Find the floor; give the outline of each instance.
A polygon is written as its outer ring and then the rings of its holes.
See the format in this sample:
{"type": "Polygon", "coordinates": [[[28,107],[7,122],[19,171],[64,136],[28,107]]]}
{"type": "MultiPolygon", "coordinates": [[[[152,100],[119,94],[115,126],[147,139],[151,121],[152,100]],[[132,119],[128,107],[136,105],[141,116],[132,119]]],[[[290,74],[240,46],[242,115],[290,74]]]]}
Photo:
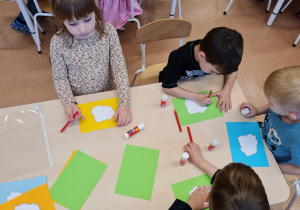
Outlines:
{"type": "MultiPolygon", "coordinates": [[[[300,43],[295,47],[291,47],[300,32],[300,19],[296,17],[296,13],[300,6],[300,1],[293,1],[285,11],[276,18],[272,26],[268,27],[266,23],[271,13],[265,13],[269,1],[256,2],[252,0],[244,0],[234,1],[226,16],[223,13],[229,1],[209,0],[181,0],[182,18],[192,23],[192,32],[189,38],[185,38],[183,42],[201,38],[213,27],[224,26],[235,29],[241,33],[244,39],[244,53],[242,62],[239,68],[238,80],[247,100],[257,106],[263,105],[267,102],[262,91],[262,87],[265,79],[274,70],[288,66],[300,65],[300,43]]],[[[51,67],[49,61],[49,44],[54,32],[51,26],[51,18],[41,18],[40,23],[47,33],[40,35],[42,43],[42,54],[39,54],[31,36],[12,30],[9,24],[17,17],[19,10],[16,2],[5,2],[0,4],[0,61],[1,65],[0,90],[0,108],[51,100],[58,98],[52,83],[51,67]]],[[[127,22],[125,26],[126,31],[118,31],[129,74],[130,82],[133,77],[134,72],[141,67],[141,48],[135,41],[136,23],[127,22]]],[[[169,17],[170,1],[164,0],[153,0],[149,1],[143,0],[142,5],[144,13],[137,18],[142,25],[152,21],[169,17]]],[[[146,48],[146,65],[166,61],[170,52],[178,47],[178,40],[169,40],[149,44],[146,48]]],[[[285,209],[289,201],[271,206],[272,210],[285,209]]],[[[300,199],[297,200],[292,209],[300,209],[300,199]]],[[[277,1],[272,1],[271,9],[273,9],[277,1]]],[[[295,191],[292,186],[290,200],[295,191]]],[[[174,18],[178,17],[178,9],[174,18]]]]}

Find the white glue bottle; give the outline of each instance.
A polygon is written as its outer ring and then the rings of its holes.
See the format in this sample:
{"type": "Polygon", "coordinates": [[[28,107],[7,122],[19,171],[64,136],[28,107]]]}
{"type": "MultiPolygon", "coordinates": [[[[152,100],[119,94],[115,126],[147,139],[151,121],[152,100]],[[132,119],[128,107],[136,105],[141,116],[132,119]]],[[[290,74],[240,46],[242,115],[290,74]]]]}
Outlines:
{"type": "Polygon", "coordinates": [[[217,138],[216,140],[215,138],[210,144],[208,148],[209,151],[213,151],[216,146],[217,146],[218,142],[217,138]]]}
{"type": "Polygon", "coordinates": [[[130,130],[123,135],[125,139],[130,139],[128,138],[141,130],[143,130],[145,126],[144,125],[142,122],[141,124],[140,124],[132,129],[133,130],[130,130]]]}
{"type": "Polygon", "coordinates": [[[161,108],[165,108],[166,106],[166,102],[168,98],[168,96],[164,94],[163,94],[161,98],[161,105],[160,103],[161,108]]]}
{"type": "Polygon", "coordinates": [[[179,162],[181,166],[184,166],[189,157],[189,154],[186,152],[185,151],[182,155],[180,162],[179,162]]]}

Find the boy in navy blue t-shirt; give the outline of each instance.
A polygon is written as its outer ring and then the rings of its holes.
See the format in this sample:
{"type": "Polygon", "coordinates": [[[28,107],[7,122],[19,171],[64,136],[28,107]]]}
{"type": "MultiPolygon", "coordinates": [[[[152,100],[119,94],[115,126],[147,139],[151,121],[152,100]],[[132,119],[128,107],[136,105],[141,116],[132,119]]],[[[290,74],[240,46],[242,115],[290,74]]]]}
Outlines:
{"type": "Polygon", "coordinates": [[[202,77],[209,74],[220,74],[224,75],[224,84],[223,89],[214,93],[213,96],[219,96],[217,107],[221,106],[221,111],[231,109],[231,93],[232,87],[236,79],[238,67],[241,61],[243,52],[243,39],[240,33],[234,30],[224,27],[217,27],[208,32],[202,40],[197,40],[188,42],[183,46],[175,50],[170,53],[167,65],[159,75],[159,82],[162,82],[163,91],[170,95],[195,101],[202,106],[212,103],[212,99],[206,94],[200,94],[186,90],[178,86],[177,83],[180,79],[189,79],[198,77],[202,77]]]}

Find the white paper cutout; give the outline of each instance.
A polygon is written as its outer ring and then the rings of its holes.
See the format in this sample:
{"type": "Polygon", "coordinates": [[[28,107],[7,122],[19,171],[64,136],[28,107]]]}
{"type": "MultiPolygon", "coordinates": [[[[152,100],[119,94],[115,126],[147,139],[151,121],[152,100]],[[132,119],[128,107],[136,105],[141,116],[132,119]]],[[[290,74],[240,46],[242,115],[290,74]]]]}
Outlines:
{"type": "Polygon", "coordinates": [[[13,191],[9,194],[11,195],[8,195],[6,200],[8,201],[13,199],[23,194],[20,192],[15,192],[13,191]]]}
{"type": "Polygon", "coordinates": [[[250,156],[257,153],[257,149],[258,141],[254,135],[250,134],[243,136],[238,137],[239,142],[241,147],[240,148],[243,153],[245,153],[246,156],[250,156]]]}
{"type": "Polygon", "coordinates": [[[201,106],[195,102],[190,100],[187,100],[186,98],[184,105],[185,103],[185,105],[187,108],[187,110],[189,114],[202,113],[206,110],[207,110],[207,107],[205,106],[201,106]]]}
{"type": "Polygon", "coordinates": [[[191,195],[198,187],[199,186],[195,186],[190,192],[189,190],[189,194],[191,197],[191,195]]]}
{"type": "Polygon", "coordinates": [[[29,204],[25,203],[20,204],[22,205],[16,206],[15,206],[14,210],[40,210],[40,206],[39,208],[38,204],[32,204],[34,203],[29,204]]]}
{"type": "Polygon", "coordinates": [[[95,106],[97,107],[92,107],[92,114],[94,115],[95,121],[99,123],[100,122],[105,120],[109,120],[113,117],[115,113],[113,109],[109,106],[95,106]]]}

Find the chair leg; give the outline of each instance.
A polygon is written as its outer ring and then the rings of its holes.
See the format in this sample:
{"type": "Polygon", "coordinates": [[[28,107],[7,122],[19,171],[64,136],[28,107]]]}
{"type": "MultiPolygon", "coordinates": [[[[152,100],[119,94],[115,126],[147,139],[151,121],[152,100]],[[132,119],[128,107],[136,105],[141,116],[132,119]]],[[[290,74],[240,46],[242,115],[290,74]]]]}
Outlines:
{"type": "Polygon", "coordinates": [[[270,9],[270,7],[272,0],[269,0],[266,12],[268,13],[270,9]]]}
{"type": "Polygon", "coordinates": [[[228,5],[223,14],[226,15],[233,1],[234,0],[230,0],[229,4],[228,5]]]}
{"type": "Polygon", "coordinates": [[[296,192],[291,201],[286,209],[286,210],[290,210],[296,200],[300,194],[300,188],[299,184],[297,184],[295,185],[296,191],[296,192]]]}
{"type": "Polygon", "coordinates": [[[299,34],[296,40],[293,45],[293,47],[296,47],[297,44],[300,39],[300,34],[299,34]]]}
{"type": "MultiPolygon", "coordinates": [[[[35,35],[35,39],[37,40],[36,45],[37,43],[38,53],[41,54],[41,45],[40,47],[41,43],[39,37],[38,25],[37,18],[39,16],[53,16],[53,14],[47,13],[37,13],[35,14],[33,19],[34,19],[35,35]]],[[[42,31],[43,34],[46,32],[42,31]]]]}
{"type": "Polygon", "coordinates": [[[137,75],[143,71],[144,70],[140,69],[136,71],[134,77],[130,86],[131,87],[132,87],[136,79],[137,75]]]}
{"type": "Polygon", "coordinates": [[[282,13],[292,1],[293,0],[289,0],[289,2],[284,6],[282,10],[280,10],[280,13],[282,13]]]}

